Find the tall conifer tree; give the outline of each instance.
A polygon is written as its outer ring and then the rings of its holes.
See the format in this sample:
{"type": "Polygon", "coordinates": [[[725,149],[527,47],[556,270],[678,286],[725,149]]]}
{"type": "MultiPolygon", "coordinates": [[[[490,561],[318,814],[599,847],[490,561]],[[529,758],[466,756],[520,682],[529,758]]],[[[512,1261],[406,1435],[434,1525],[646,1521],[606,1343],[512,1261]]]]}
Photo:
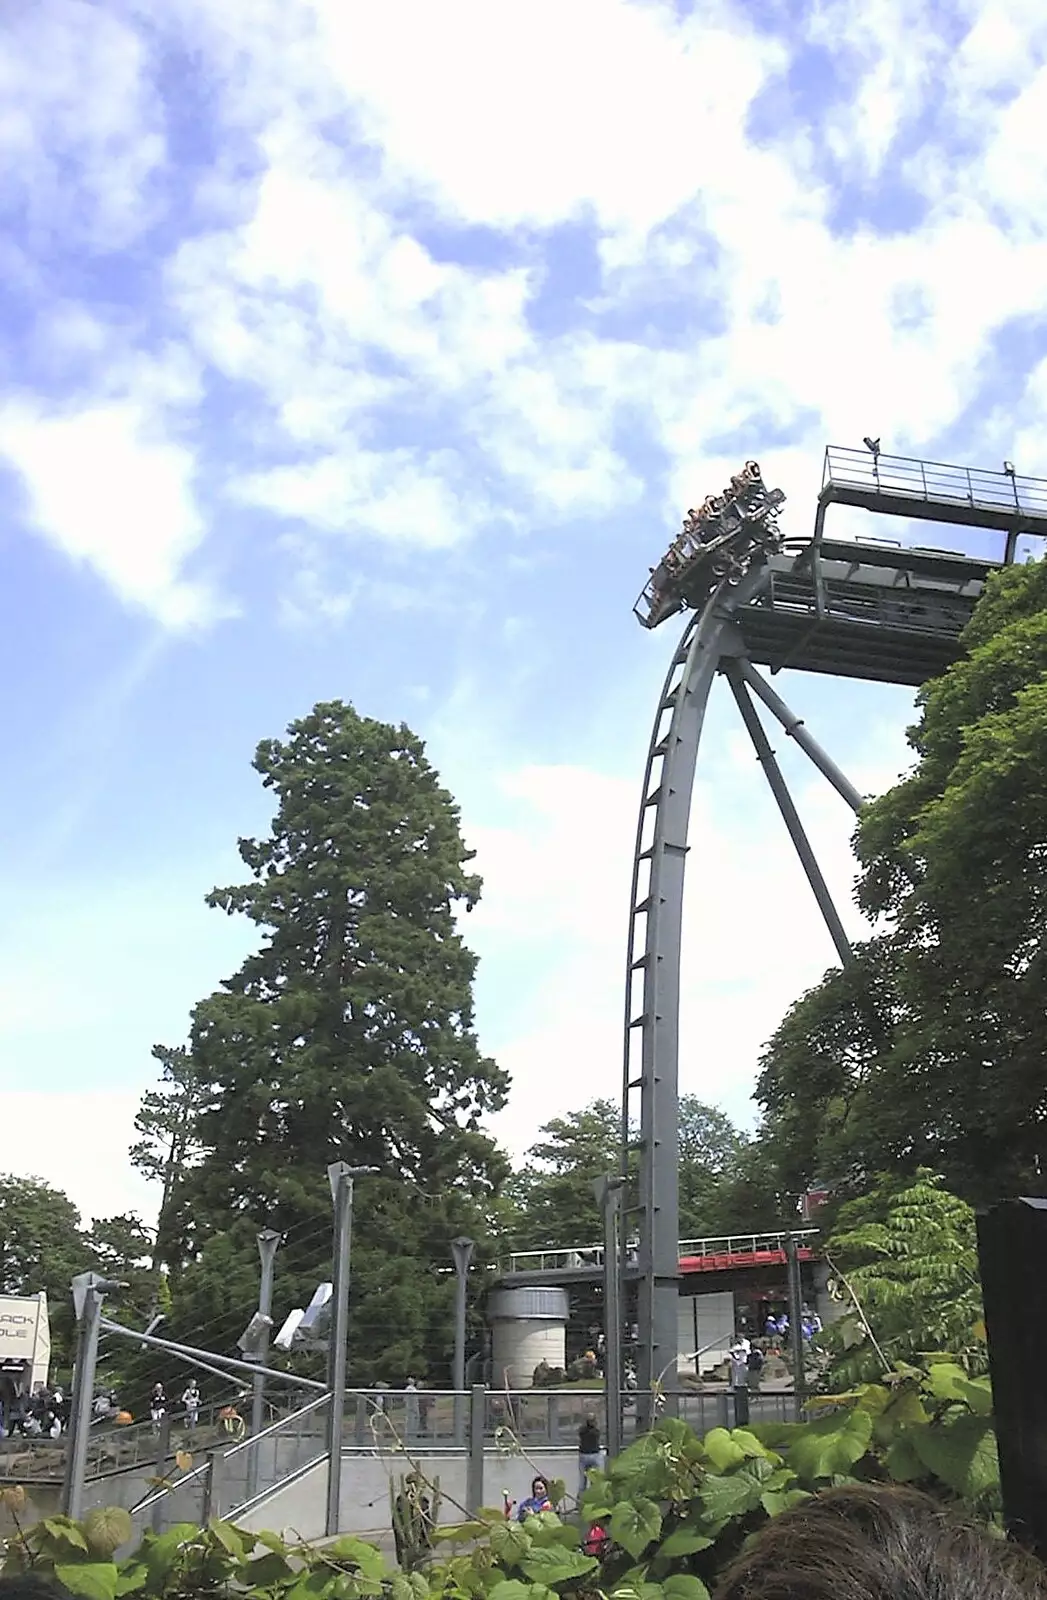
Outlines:
{"type": "Polygon", "coordinates": [[[445,1378],[451,1334],[450,1240],[464,1231],[483,1245],[491,1232],[492,1203],[508,1169],[480,1119],[504,1105],[508,1078],[480,1052],[474,1030],[472,988],[477,963],[458,932],[457,914],[475,906],[482,888],[461,835],[458,810],[411,731],[360,716],[350,705],[332,701],[289,727],[287,740],[262,742],[253,763],[277,803],[269,836],[238,842],[250,881],[211,892],[210,905],[252,919],[263,933],[259,948],[219,990],[196,1007],[190,1032],[195,1101],[189,1133],[197,1159],[181,1173],[167,1213],[178,1222],[174,1321],[214,1344],[235,1340],[258,1272],[253,1234],[265,1225],[287,1236],[277,1258],[275,1309],[278,1319],[330,1274],[331,1199],[325,1167],[336,1159],[379,1169],[357,1183],[352,1264],[351,1380],[402,1381],[407,1374],[445,1378]]]}

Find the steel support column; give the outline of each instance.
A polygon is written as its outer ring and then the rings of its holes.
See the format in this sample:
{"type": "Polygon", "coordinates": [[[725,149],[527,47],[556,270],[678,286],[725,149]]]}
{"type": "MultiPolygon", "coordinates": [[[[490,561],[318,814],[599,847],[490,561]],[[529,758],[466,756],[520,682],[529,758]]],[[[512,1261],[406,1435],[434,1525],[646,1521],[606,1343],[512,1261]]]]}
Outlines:
{"type": "Polygon", "coordinates": [[[827,927],[842,965],[847,966],[853,958],[850,944],[829,890],[755,707],[745,688],[744,663],[733,659],[724,664],[723,670],[764,772],[827,927]]]}
{"type": "MultiPolygon", "coordinates": [[[[623,1169],[627,1171],[631,1095],[640,1089],[640,1139],[637,1217],[639,1234],[638,1377],[641,1420],[650,1419],[661,1384],[675,1390],[678,1352],[679,1257],[678,1142],[678,1024],[684,875],[690,807],[698,749],[709,692],[734,614],[758,594],[768,579],[763,563],[754,565],[734,588],[723,582],[697,618],[688,623],[662,692],[649,749],[635,851],[628,949],[623,1090],[623,1169]],[[633,998],[637,973],[642,973],[642,1003],[637,1014],[633,998]]],[[[666,1410],[675,1408],[672,1396],[666,1395],[666,1410]]]]}
{"type": "Polygon", "coordinates": [[[857,815],[861,810],[864,803],[860,794],[807,730],[802,719],[797,717],[746,658],[737,662],[737,672],[744,682],[767,707],[780,723],[787,735],[793,739],[857,815]]]}

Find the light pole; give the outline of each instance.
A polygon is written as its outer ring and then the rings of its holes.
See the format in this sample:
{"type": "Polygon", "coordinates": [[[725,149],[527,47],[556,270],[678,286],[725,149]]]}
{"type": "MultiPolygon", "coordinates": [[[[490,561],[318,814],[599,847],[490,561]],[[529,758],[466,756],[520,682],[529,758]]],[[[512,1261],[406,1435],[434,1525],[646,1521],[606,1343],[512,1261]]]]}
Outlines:
{"type": "Polygon", "coordinates": [[[344,1162],[335,1162],[327,1170],[334,1205],[333,1302],[328,1365],[328,1385],[330,1392],[330,1409],[328,1427],[328,1466],[325,1525],[327,1536],[334,1536],[339,1530],[342,1442],[343,1438],[347,1363],[347,1346],[353,1192],[354,1178],[378,1170],[368,1166],[351,1166],[344,1162]]]}
{"type": "MultiPolygon", "coordinates": [[[[258,1341],[257,1354],[260,1365],[264,1367],[268,1352],[271,1326],[275,1259],[283,1235],[270,1229],[264,1229],[257,1236],[261,1268],[258,1309],[261,1325],[258,1341]]],[[[251,1432],[252,1438],[264,1429],[265,1372],[259,1371],[253,1378],[251,1432]]],[[[259,1465],[258,1448],[253,1448],[249,1451],[247,1497],[252,1500],[257,1491],[259,1465]]]]}
{"type": "Polygon", "coordinates": [[[92,1271],[75,1276],[71,1286],[78,1327],[76,1361],[71,1398],[69,1437],[67,1441],[63,1500],[65,1514],[73,1520],[79,1519],[83,1510],[83,1496],[104,1292],[127,1285],[105,1279],[92,1271]]]}
{"type": "Polygon", "coordinates": [[[625,1180],[622,1176],[604,1176],[595,1181],[593,1187],[602,1212],[604,1229],[603,1273],[605,1359],[606,1443],[608,1458],[613,1460],[621,1451],[621,1403],[622,1390],[621,1335],[621,1306],[620,1225],[623,1191],[625,1180]]]}
{"type": "Polygon", "coordinates": [[[453,1374],[455,1430],[455,1443],[460,1446],[464,1441],[464,1412],[466,1323],[468,1272],[475,1248],[474,1240],[465,1236],[458,1236],[452,1242],[452,1251],[456,1273],[456,1307],[454,1361],[453,1374]]]}

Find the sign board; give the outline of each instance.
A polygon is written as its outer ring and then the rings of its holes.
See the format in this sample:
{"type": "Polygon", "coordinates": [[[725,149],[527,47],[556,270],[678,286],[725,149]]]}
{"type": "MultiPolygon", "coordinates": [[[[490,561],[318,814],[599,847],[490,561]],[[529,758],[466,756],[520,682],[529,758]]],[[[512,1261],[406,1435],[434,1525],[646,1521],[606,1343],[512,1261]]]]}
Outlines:
{"type": "Polygon", "coordinates": [[[28,1373],[30,1386],[47,1381],[50,1355],[50,1335],[46,1294],[30,1297],[0,1296],[0,1361],[5,1371],[23,1370],[28,1373]]]}

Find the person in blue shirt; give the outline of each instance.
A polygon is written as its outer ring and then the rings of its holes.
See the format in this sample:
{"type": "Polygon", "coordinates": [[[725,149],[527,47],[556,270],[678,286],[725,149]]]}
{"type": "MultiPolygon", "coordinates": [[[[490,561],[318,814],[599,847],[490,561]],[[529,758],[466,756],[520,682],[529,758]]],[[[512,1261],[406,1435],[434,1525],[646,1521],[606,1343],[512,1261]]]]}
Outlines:
{"type": "Polygon", "coordinates": [[[532,1480],[530,1497],[521,1502],[518,1511],[518,1521],[523,1523],[529,1515],[536,1515],[553,1509],[549,1494],[546,1480],[539,1475],[532,1480]]]}

